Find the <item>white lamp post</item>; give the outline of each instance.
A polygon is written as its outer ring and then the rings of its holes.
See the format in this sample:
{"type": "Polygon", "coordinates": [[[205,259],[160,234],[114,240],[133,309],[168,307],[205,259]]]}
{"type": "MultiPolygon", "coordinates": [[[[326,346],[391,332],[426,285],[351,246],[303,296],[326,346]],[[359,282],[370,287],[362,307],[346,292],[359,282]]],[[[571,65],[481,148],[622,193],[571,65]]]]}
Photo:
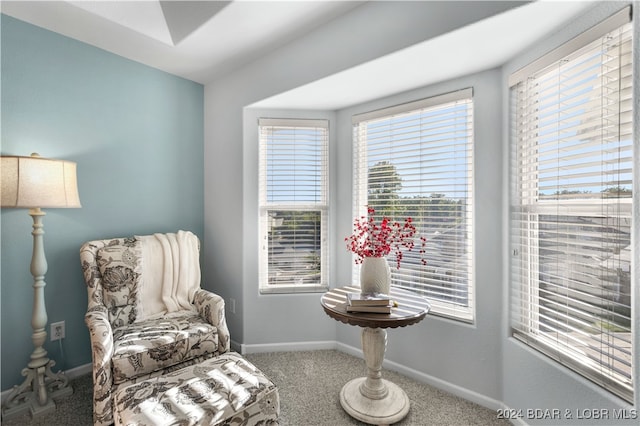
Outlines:
{"type": "Polygon", "coordinates": [[[67,161],[42,158],[37,154],[32,154],[31,157],[1,156],[1,207],[28,208],[33,220],[33,251],[30,269],[34,279],[34,293],[32,323],[33,332],[32,339],[35,349],[31,355],[31,359],[21,374],[27,377],[20,386],[16,385],[8,397],[2,410],[3,418],[13,417],[29,409],[33,417],[55,409],[53,399],[72,394],[72,389],[63,373],[52,373],[51,368],[55,365],[55,361],[49,359],[43,346],[46,340],[47,317],[44,294],[45,283],[44,278],[47,271],[47,264],[44,251],[42,218],[45,214],[40,208],[81,208],[78,194],[75,163],[67,161]]]}

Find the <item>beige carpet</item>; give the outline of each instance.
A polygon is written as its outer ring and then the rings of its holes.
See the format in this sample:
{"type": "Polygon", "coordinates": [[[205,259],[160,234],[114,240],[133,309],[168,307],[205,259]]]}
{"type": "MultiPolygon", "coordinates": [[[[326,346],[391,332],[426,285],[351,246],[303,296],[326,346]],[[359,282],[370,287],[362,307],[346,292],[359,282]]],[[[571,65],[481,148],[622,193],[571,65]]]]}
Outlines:
{"type": "MultiPolygon", "coordinates": [[[[306,351],[247,355],[246,357],[266,374],[279,388],[281,403],[281,426],[359,425],[363,423],[350,417],[340,406],[339,395],[342,386],[351,379],[366,376],[366,368],[363,360],[338,351],[306,351]],[[296,377],[292,377],[291,371],[295,371],[296,377]]],[[[383,370],[383,377],[400,386],[408,395],[411,405],[409,414],[396,425],[459,425],[511,425],[506,421],[497,419],[495,412],[392,371],[383,370]]]]}
{"type": "MultiPolygon", "coordinates": [[[[279,388],[281,404],[280,425],[285,426],[319,426],[360,425],[364,424],[347,415],[340,406],[339,393],[341,388],[348,380],[365,375],[364,360],[336,351],[335,350],[253,354],[245,356],[267,375],[279,388]]],[[[385,370],[383,377],[399,385],[407,394],[411,402],[410,414],[397,425],[510,425],[507,421],[497,419],[494,411],[487,409],[394,372],[385,370]]],[[[90,426],[92,422],[91,389],[91,376],[84,376],[71,381],[75,394],[59,401],[57,411],[33,420],[27,415],[1,422],[3,426],[33,425],[44,426],[90,426]]]]}

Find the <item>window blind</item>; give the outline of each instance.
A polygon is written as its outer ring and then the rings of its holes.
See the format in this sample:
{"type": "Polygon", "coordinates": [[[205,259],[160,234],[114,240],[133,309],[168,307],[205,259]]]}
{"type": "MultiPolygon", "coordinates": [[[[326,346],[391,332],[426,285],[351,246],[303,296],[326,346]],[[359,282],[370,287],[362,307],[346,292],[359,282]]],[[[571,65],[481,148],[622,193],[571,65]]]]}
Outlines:
{"type": "MultiPolygon", "coordinates": [[[[631,298],[631,264],[637,261],[637,253],[632,252],[631,238],[633,222],[632,211],[633,171],[632,96],[632,26],[627,23],[612,29],[611,22],[605,22],[598,37],[577,47],[575,41],[570,42],[571,51],[544,67],[526,74],[511,90],[512,114],[512,139],[514,143],[511,220],[512,259],[511,322],[514,336],[628,401],[633,402],[631,298]]],[[[630,14],[627,10],[615,15],[615,20],[626,14],[628,23],[630,14]]]]}
{"type": "MultiPolygon", "coordinates": [[[[473,321],[474,296],[472,270],[472,214],[473,114],[472,89],[467,89],[456,92],[354,116],[353,121],[354,155],[354,217],[366,215],[367,206],[375,208],[377,219],[385,216],[393,220],[403,221],[407,217],[411,217],[419,235],[427,238],[425,258],[427,264],[423,266],[418,249],[405,254],[398,270],[393,258],[389,258],[392,274],[392,285],[418,292],[429,299],[434,313],[469,322],[473,321]]],[[[359,281],[359,268],[354,265],[353,274],[354,283],[359,281]]],[[[416,241],[416,247],[420,247],[420,241],[416,241]]]]}
{"type": "Polygon", "coordinates": [[[260,192],[260,288],[262,292],[287,292],[323,290],[327,288],[327,263],[328,167],[328,122],[324,120],[259,119],[260,143],[260,192]]]}

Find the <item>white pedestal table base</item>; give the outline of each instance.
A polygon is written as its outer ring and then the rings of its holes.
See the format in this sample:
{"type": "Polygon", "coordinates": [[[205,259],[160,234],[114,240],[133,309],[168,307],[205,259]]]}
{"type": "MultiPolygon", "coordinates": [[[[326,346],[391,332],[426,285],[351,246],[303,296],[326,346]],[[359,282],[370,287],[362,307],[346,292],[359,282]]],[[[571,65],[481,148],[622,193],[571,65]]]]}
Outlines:
{"type": "Polygon", "coordinates": [[[371,399],[363,395],[360,389],[361,385],[367,380],[363,377],[349,381],[342,389],[340,393],[340,401],[343,408],[347,413],[353,417],[366,423],[377,425],[388,425],[402,420],[408,413],[410,406],[409,399],[404,391],[397,385],[384,379],[381,379],[388,391],[386,396],[381,399],[371,399]]]}
{"type": "Polygon", "coordinates": [[[366,423],[378,425],[386,425],[397,422],[407,415],[410,405],[407,395],[400,387],[382,378],[381,370],[386,349],[387,336],[386,329],[365,327],[362,331],[361,338],[364,357],[367,368],[367,376],[350,381],[342,389],[340,395],[341,404],[345,411],[353,417],[366,423]]]}
{"type": "Polygon", "coordinates": [[[391,287],[389,294],[401,309],[395,309],[389,314],[352,313],[347,311],[348,293],[361,293],[361,288],[346,286],[333,289],[325,293],[320,300],[325,313],[332,318],[344,323],[362,328],[361,336],[364,359],[367,368],[366,377],[354,379],[344,385],[340,393],[340,404],[347,414],[363,422],[376,425],[387,425],[398,422],[406,416],[410,409],[410,402],[406,393],[398,386],[382,378],[382,369],[387,343],[387,328],[405,327],[420,322],[431,309],[427,300],[412,292],[391,287]]]}

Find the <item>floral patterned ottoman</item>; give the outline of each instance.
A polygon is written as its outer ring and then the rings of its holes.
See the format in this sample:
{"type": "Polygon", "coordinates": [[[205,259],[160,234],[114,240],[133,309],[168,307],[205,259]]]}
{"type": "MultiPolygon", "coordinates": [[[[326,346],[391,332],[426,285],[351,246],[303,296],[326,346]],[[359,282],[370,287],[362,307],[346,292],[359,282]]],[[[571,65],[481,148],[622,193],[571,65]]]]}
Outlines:
{"type": "Polygon", "coordinates": [[[114,414],[115,425],[157,426],[166,425],[277,425],[280,408],[277,387],[251,363],[235,352],[229,352],[171,373],[145,380],[138,383],[124,385],[116,390],[114,394],[115,407],[114,414]]]}

